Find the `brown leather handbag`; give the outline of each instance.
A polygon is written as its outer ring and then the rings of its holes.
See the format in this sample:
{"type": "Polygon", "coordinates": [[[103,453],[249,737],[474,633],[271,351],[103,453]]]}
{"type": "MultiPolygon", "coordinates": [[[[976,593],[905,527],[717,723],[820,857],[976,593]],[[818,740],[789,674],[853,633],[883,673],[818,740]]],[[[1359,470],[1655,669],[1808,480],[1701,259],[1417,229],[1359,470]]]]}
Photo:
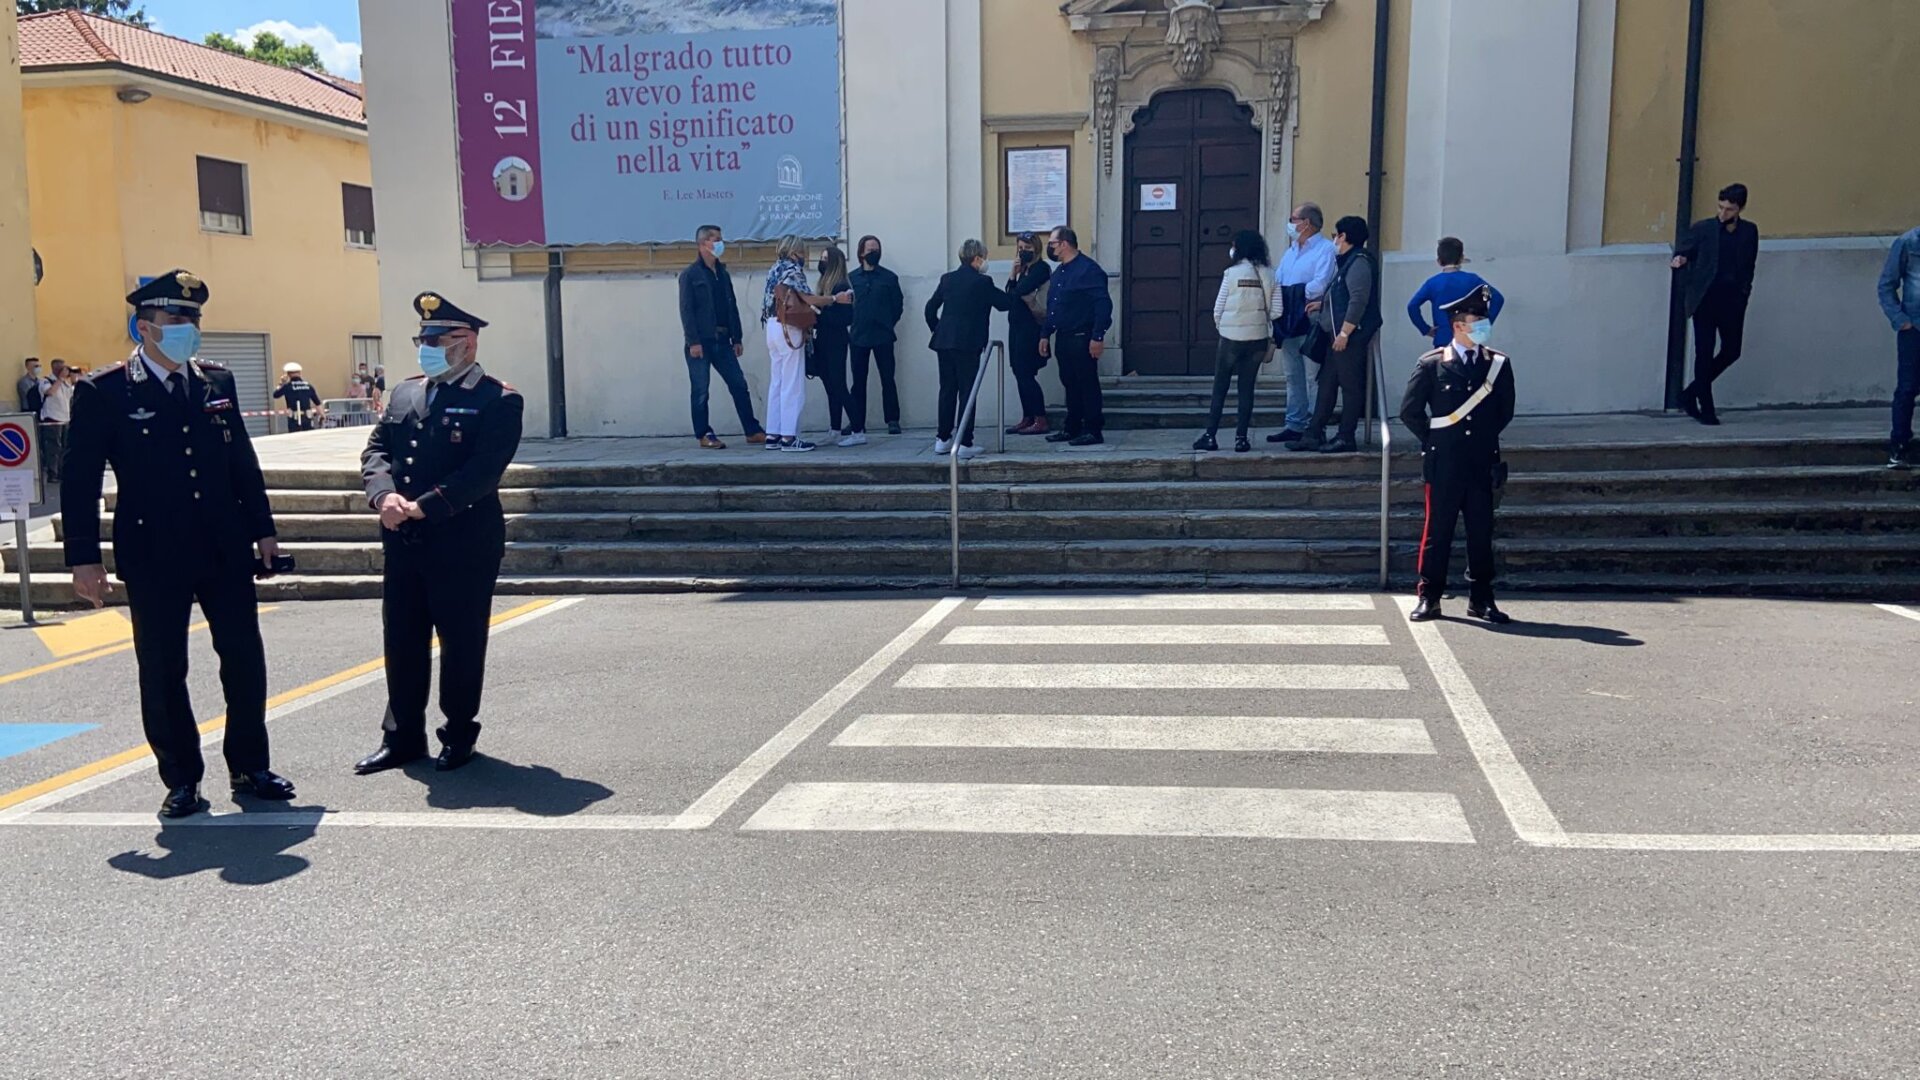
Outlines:
{"type": "Polygon", "coordinates": [[[799,348],[808,340],[818,322],[818,311],[802,298],[801,294],[790,285],[776,284],[774,301],[776,314],[790,348],[799,348]],[[792,334],[794,330],[799,331],[799,340],[795,341],[792,334]]]}

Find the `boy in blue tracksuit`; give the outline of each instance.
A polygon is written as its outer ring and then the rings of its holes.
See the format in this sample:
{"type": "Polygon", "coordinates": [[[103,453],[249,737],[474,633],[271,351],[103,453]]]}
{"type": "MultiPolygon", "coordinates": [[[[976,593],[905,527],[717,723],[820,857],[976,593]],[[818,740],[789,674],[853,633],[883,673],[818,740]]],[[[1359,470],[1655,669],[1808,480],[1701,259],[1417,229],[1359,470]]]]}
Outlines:
{"type": "Polygon", "coordinates": [[[1463,242],[1452,236],[1439,241],[1437,253],[1440,271],[1425,282],[1408,303],[1407,311],[1410,319],[1419,332],[1431,339],[1435,348],[1445,347],[1453,338],[1449,320],[1444,313],[1449,305],[1469,295],[1485,284],[1491,291],[1491,321],[1497,321],[1504,304],[1503,295],[1477,274],[1464,270],[1463,265],[1466,261],[1463,242]],[[1431,303],[1434,315],[1431,325],[1426,318],[1426,308],[1431,303]]]}

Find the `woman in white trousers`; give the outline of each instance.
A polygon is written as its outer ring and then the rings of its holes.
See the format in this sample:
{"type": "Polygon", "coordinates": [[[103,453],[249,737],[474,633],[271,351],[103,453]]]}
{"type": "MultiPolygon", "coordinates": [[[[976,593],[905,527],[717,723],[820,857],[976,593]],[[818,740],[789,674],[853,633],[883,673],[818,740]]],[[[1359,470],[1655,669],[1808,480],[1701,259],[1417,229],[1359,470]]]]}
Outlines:
{"type": "Polygon", "coordinates": [[[810,293],[805,266],[808,254],[806,241],[796,235],[783,236],[777,251],[777,259],[766,280],[761,311],[770,360],[767,412],[767,449],[788,452],[806,452],[816,449],[815,444],[799,439],[801,416],[805,400],[805,352],[807,331],[781,323],[778,302],[779,288],[786,285],[801,301],[818,309],[837,302],[851,302],[851,293],[842,301],[810,293]]]}

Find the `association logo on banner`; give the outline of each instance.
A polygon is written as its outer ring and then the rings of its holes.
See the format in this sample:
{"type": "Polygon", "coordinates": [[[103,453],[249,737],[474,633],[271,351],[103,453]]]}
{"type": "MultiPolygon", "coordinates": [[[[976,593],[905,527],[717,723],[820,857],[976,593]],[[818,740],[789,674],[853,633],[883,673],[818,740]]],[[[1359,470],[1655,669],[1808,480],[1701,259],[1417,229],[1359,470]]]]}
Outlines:
{"type": "Polygon", "coordinates": [[[450,0],[460,173],[466,239],[471,243],[550,246],[688,241],[700,225],[719,224],[733,239],[772,239],[790,232],[822,237],[842,231],[838,0],[450,0]]]}

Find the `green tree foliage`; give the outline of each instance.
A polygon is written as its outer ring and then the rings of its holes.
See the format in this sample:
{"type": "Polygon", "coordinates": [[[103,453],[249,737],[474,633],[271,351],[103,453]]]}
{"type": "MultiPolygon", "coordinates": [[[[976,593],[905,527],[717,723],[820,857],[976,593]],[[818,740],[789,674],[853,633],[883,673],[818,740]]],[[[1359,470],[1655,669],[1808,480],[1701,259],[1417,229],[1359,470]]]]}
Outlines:
{"type": "Polygon", "coordinates": [[[71,9],[128,23],[142,27],[149,26],[144,7],[136,6],[135,0],[15,0],[17,15],[31,15],[71,9]]]}
{"type": "Polygon", "coordinates": [[[305,69],[324,72],[325,66],[316,49],[309,44],[292,45],[274,33],[263,31],[255,35],[252,45],[246,45],[229,35],[215,31],[207,35],[203,43],[210,47],[281,67],[305,69]]]}

